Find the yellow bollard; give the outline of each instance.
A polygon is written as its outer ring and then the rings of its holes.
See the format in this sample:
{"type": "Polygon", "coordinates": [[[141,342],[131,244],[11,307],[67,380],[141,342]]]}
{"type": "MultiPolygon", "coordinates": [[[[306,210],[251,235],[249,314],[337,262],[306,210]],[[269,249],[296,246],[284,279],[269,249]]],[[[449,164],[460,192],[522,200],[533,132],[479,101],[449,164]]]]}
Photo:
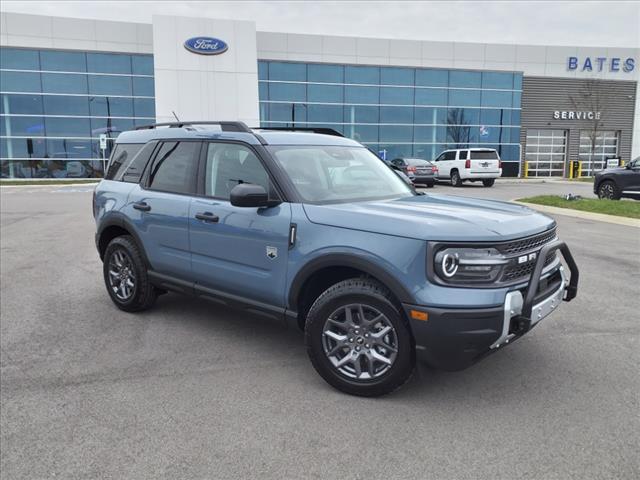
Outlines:
{"type": "Polygon", "coordinates": [[[524,178],[527,178],[528,176],[528,161],[525,161],[524,164],[524,178]]]}
{"type": "Polygon", "coordinates": [[[578,161],[578,174],[577,178],[581,178],[582,176],[582,161],[578,161]]]}
{"type": "Polygon", "coordinates": [[[573,162],[571,161],[569,161],[569,179],[573,179],[574,177],[573,166],[573,162]]]}

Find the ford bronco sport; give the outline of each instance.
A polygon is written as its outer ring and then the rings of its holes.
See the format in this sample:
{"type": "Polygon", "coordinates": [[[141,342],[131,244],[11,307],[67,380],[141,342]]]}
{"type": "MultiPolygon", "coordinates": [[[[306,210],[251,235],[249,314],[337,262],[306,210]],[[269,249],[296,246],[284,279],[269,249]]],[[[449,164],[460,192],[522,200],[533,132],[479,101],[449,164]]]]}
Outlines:
{"type": "Polygon", "coordinates": [[[92,207],[97,226],[96,241],[107,291],[117,307],[130,313],[150,308],[159,294],[168,291],[194,295],[287,321],[304,330],[307,351],[314,368],[331,385],[352,395],[375,396],[394,391],[411,377],[417,358],[441,369],[460,369],[516,340],[577,293],[578,271],[566,244],[557,238],[555,221],[525,207],[501,202],[415,192],[398,174],[364,146],[339,134],[251,129],[240,122],[185,122],[153,125],[122,133],[117,139],[105,178],[96,188],[92,207]]]}

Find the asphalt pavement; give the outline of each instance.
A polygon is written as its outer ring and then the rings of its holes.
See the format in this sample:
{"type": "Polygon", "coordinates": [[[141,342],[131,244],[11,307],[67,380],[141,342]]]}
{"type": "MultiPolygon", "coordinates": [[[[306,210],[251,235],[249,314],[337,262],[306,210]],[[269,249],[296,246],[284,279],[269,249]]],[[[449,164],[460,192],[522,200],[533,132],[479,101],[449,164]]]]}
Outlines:
{"type": "MultiPolygon", "coordinates": [[[[628,479],[640,477],[639,436],[640,229],[558,215],[559,235],[568,242],[581,269],[579,294],[519,341],[463,372],[447,373],[420,368],[414,379],[397,393],[378,399],[354,398],[335,391],[316,374],[306,356],[302,335],[275,322],[220,308],[214,304],[170,294],[162,296],[152,310],[139,314],[122,313],[110,301],[102,281],[101,266],[93,242],[94,225],[91,215],[91,187],[0,187],[1,275],[0,332],[0,475],[2,479],[74,478],[263,479],[339,478],[344,479],[628,479]]],[[[435,186],[434,192],[507,199],[546,193],[574,193],[589,195],[591,185],[500,183],[491,188],[435,186]]]]}

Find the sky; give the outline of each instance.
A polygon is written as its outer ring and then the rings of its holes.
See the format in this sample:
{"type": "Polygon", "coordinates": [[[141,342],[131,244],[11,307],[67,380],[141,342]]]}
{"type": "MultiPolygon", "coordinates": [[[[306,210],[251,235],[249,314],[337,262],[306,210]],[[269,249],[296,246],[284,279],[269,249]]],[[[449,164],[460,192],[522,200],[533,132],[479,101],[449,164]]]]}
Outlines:
{"type": "Polygon", "coordinates": [[[640,48],[640,1],[431,1],[333,1],[329,0],[291,1],[211,1],[205,2],[157,0],[149,1],[128,1],[122,0],[100,1],[57,1],[3,0],[0,5],[1,11],[100,19],[150,22],[152,14],[160,14],[255,20],[258,31],[268,31],[427,40],[583,46],[602,46],[640,48]]]}

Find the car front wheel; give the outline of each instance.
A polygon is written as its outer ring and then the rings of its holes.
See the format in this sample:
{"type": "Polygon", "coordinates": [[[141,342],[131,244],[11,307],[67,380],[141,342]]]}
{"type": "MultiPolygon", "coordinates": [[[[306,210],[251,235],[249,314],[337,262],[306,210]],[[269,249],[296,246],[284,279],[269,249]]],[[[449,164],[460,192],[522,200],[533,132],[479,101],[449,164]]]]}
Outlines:
{"type": "Polygon", "coordinates": [[[606,199],[619,200],[621,197],[620,193],[617,188],[614,182],[610,181],[605,181],[601,183],[598,189],[598,197],[601,199],[606,199]]]}
{"type": "Polygon", "coordinates": [[[402,386],[412,375],[415,364],[415,353],[407,324],[387,289],[376,281],[364,278],[357,278],[343,281],[327,289],[313,304],[308,314],[305,329],[307,352],[314,367],[327,383],[348,394],[371,397],[390,393],[402,386]]]}

